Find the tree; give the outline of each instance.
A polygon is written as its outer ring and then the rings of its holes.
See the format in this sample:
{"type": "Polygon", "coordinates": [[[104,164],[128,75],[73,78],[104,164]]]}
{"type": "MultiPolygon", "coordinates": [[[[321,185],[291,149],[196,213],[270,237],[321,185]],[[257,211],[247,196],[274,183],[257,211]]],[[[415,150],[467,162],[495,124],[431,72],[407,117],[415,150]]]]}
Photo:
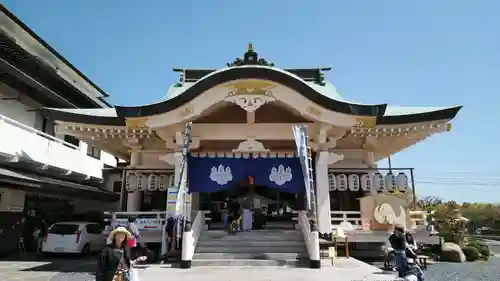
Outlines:
{"type": "Polygon", "coordinates": [[[442,198],[434,196],[423,196],[425,197],[421,197],[418,201],[418,203],[422,209],[428,211],[432,210],[436,210],[438,206],[442,204],[443,202],[442,198]]]}
{"type": "Polygon", "coordinates": [[[500,206],[491,204],[483,203],[467,203],[462,204],[460,210],[463,216],[469,219],[470,230],[474,230],[483,227],[487,227],[491,229],[498,228],[498,219],[500,216],[500,206]]]}
{"type": "Polygon", "coordinates": [[[434,222],[438,231],[440,235],[444,238],[445,242],[452,242],[458,244],[462,244],[464,239],[464,223],[462,219],[462,215],[460,212],[460,206],[454,201],[450,201],[443,204],[438,205],[436,211],[434,215],[434,222]]]}

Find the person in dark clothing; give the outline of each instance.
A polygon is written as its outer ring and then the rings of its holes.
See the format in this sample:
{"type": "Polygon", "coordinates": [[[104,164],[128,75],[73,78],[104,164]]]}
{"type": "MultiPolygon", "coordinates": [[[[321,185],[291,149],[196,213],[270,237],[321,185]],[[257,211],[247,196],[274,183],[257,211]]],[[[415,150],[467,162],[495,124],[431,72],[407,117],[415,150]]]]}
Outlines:
{"type": "MultiPolygon", "coordinates": [[[[398,278],[404,278],[407,274],[410,268],[409,264],[407,259],[410,258],[414,260],[415,266],[414,268],[419,268],[418,257],[409,245],[406,239],[409,237],[405,231],[404,227],[400,225],[396,225],[393,234],[389,237],[389,241],[393,250],[394,257],[398,273],[398,278]]],[[[424,279],[422,270],[417,270],[414,274],[416,275],[419,281],[423,281],[424,279]]]]}
{"type": "Polygon", "coordinates": [[[166,227],[167,241],[168,242],[167,247],[167,253],[171,251],[174,239],[174,230],[176,222],[177,221],[173,218],[171,217],[167,219],[166,227]]]}
{"type": "Polygon", "coordinates": [[[396,225],[393,234],[390,235],[389,240],[394,256],[395,264],[397,268],[399,278],[405,278],[406,269],[408,266],[406,252],[406,243],[404,233],[404,227],[400,225],[396,225]]]}
{"type": "Polygon", "coordinates": [[[131,260],[131,255],[127,240],[132,237],[131,233],[124,227],[118,227],[109,234],[108,239],[108,245],[102,250],[98,260],[96,274],[96,281],[130,281],[130,275],[129,271],[133,265],[146,259],[145,257],[140,257],[134,260],[131,260]]]}

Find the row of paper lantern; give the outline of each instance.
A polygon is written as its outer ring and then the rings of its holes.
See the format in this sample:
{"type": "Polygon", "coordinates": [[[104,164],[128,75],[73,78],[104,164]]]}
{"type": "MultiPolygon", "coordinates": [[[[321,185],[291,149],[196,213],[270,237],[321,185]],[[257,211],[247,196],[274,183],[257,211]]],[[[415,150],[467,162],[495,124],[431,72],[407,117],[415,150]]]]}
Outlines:
{"type": "Polygon", "coordinates": [[[381,173],[376,173],[371,176],[369,174],[365,174],[360,177],[358,174],[352,174],[348,175],[344,174],[329,174],[329,191],[360,191],[358,190],[368,191],[372,190],[381,191],[385,190],[390,191],[397,191],[405,192],[408,188],[408,178],[405,173],[400,172],[397,176],[391,173],[387,173],[384,177],[381,173]]]}
{"type": "Polygon", "coordinates": [[[174,186],[174,175],[168,174],[151,174],[133,173],[129,173],[126,178],[126,190],[130,192],[137,191],[166,191],[170,187],[174,186]]]}

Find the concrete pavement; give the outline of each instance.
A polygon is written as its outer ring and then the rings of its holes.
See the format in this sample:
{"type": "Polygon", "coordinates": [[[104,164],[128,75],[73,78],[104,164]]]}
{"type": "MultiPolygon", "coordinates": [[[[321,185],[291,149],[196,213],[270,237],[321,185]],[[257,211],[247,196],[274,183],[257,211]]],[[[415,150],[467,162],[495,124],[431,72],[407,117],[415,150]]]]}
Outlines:
{"type": "Polygon", "coordinates": [[[62,257],[44,258],[27,257],[6,259],[0,260],[0,281],[61,281],[65,280],[78,281],[90,281],[95,279],[92,273],[95,269],[95,257],[84,258],[76,257],[60,256],[62,257]]]}
{"type": "Polygon", "coordinates": [[[331,266],[327,261],[320,270],[304,268],[287,267],[239,267],[235,266],[225,267],[194,267],[187,270],[183,269],[152,267],[139,270],[140,281],[164,281],[167,275],[169,280],[198,281],[218,281],[222,280],[227,281],[300,281],[324,281],[328,281],[332,280],[341,281],[391,281],[395,279],[395,276],[391,274],[384,274],[381,270],[374,267],[357,261],[353,259],[345,260],[340,259],[335,261],[334,266],[331,266]]]}

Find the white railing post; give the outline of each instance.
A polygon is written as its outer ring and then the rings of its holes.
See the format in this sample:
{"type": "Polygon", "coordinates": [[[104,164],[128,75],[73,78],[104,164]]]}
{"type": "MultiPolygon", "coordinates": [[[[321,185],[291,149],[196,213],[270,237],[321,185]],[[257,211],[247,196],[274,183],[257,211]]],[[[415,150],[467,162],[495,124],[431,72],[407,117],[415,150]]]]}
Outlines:
{"type": "Polygon", "coordinates": [[[194,241],[192,233],[192,227],[191,222],[190,222],[186,220],[184,224],[184,229],[182,237],[182,250],[180,268],[185,269],[191,268],[192,259],[192,255],[189,253],[194,252],[193,245],[194,241]]]}
{"type": "Polygon", "coordinates": [[[320,248],[319,241],[319,231],[318,226],[315,220],[311,220],[310,225],[309,240],[311,249],[310,254],[310,262],[309,267],[317,269],[322,267],[321,266],[320,248]]]}
{"type": "Polygon", "coordinates": [[[192,224],[188,219],[184,225],[184,229],[182,241],[182,247],[181,262],[180,267],[184,269],[191,268],[192,264],[192,260],[197,243],[200,235],[205,223],[205,211],[198,211],[192,224]]]}

